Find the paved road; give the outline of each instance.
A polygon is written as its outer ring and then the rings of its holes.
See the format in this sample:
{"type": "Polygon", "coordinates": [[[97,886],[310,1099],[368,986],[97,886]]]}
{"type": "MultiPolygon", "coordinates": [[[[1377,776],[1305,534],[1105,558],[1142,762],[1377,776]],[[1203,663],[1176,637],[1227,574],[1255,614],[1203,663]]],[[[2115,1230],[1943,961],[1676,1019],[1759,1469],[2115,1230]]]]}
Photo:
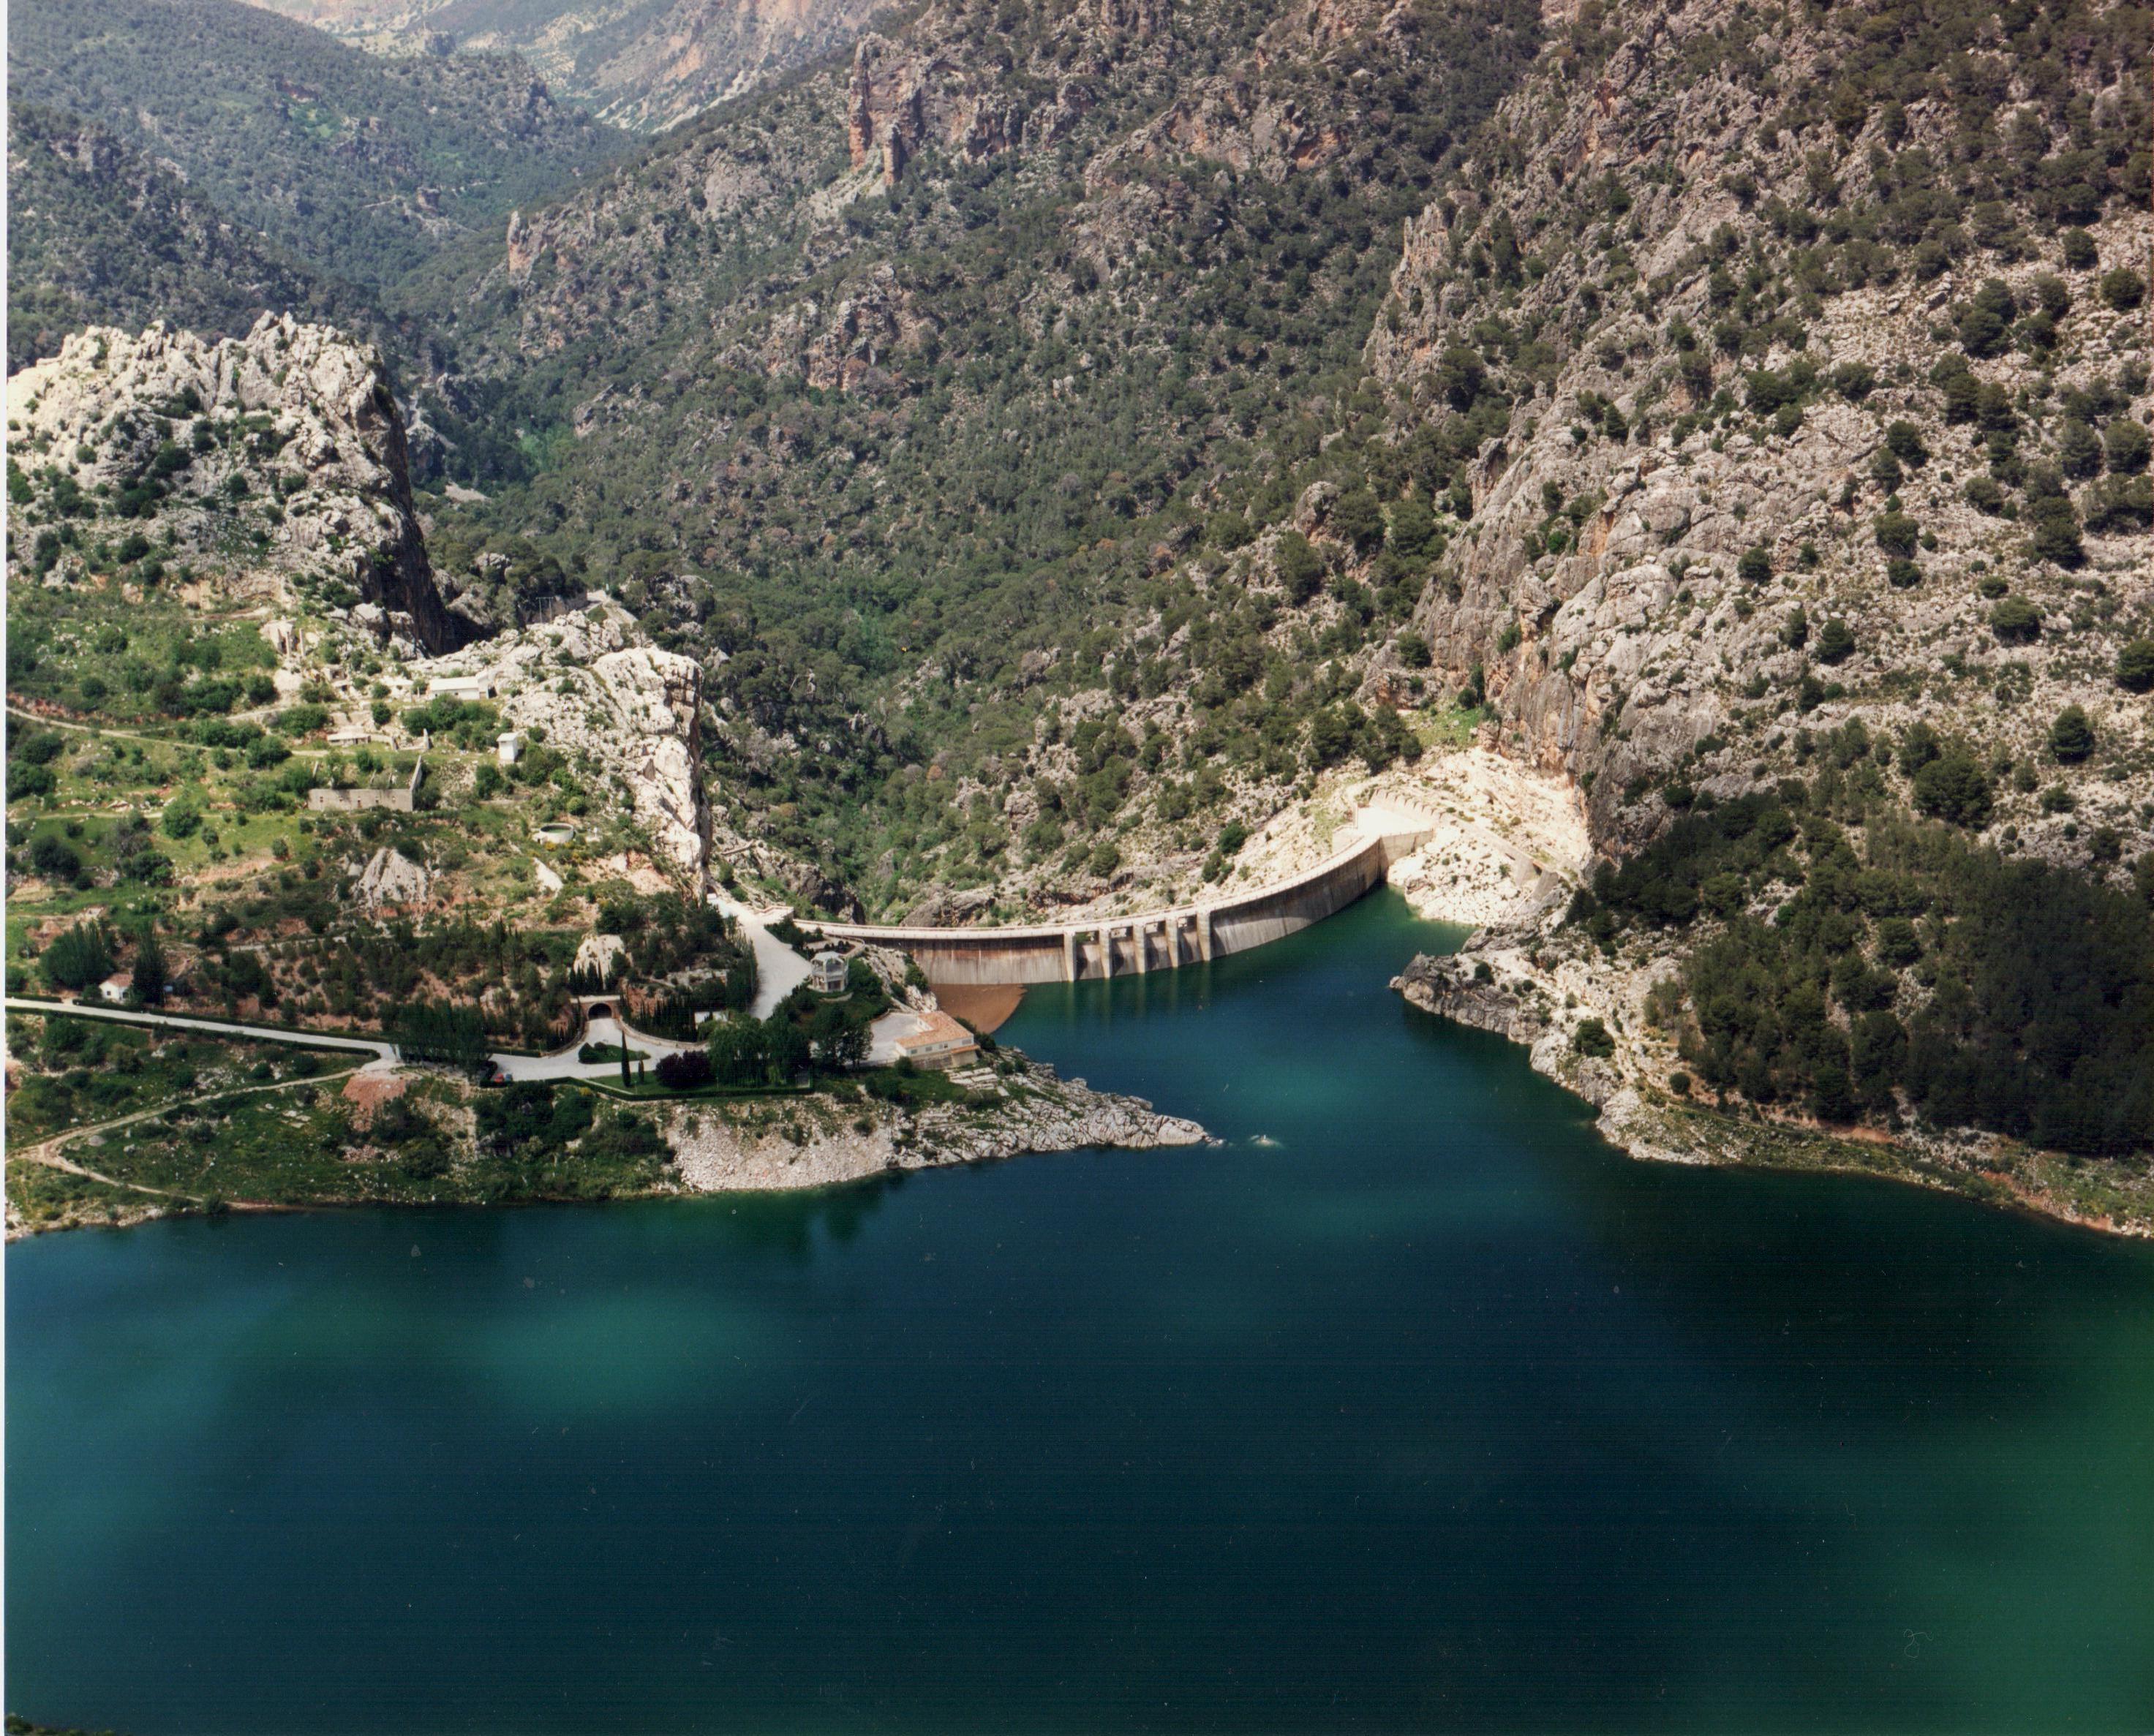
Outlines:
{"type": "Polygon", "coordinates": [[[750,1011],[758,1019],[767,1018],[791,990],[809,978],[809,964],[786,944],[768,932],[768,924],[791,914],[783,908],[764,912],[753,909],[722,892],[711,894],[712,903],[727,917],[737,921],[751,945],[758,965],[758,990],[750,1011]]]}
{"type": "Polygon", "coordinates": [[[299,1031],[287,1027],[176,1016],[152,1011],[84,1003],[58,1003],[8,995],[3,1003],[8,1011],[43,1015],[64,1015],[212,1035],[220,1035],[368,1053],[384,1061],[396,1060],[395,1046],[390,1042],[299,1031]]]}
{"type": "Polygon", "coordinates": [[[648,1056],[644,1065],[652,1067],[663,1054],[701,1048],[702,1044],[656,1037],[628,1029],[614,1018],[595,1017],[589,1021],[587,1031],[574,1044],[549,1055],[536,1056],[497,1054],[494,1058],[505,1076],[512,1081],[584,1078],[618,1082],[620,1062],[613,1061],[587,1064],[578,1060],[579,1051],[584,1042],[619,1045],[648,1056]]]}
{"type": "MultiPolygon", "coordinates": [[[[371,1065],[394,1065],[397,1059],[395,1044],[388,1041],[325,1035],[278,1026],[176,1016],[145,1011],[76,1003],[54,1003],[10,996],[3,1003],[9,1011],[84,1017],[191,1032],[331,1048],[372,1056],[371,1065]]],[[[505,1077],[515,1081],[570,1078],[618,1079],[618,1061],[583,1063],[577,1056],[584,1042],[621,1044],[645,1052],[653,1062],[663,1053],[698,1048],[700,1044],[655,1037],[625,1029],[615,1019],[592,1019],[587,1033],[564,1049],[539,1057],[497,1052],[493,1058],[505,1077]]]]}

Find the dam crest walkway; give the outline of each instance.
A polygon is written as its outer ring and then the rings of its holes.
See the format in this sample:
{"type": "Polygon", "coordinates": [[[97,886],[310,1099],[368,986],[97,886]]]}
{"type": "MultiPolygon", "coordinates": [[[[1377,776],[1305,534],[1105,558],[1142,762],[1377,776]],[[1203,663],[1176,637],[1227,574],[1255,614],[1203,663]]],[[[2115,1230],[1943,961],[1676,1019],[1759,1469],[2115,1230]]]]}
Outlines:
{"type": "Polygon", "coordinates": [[[834,940],[851,940],[903,950],[937,985],[979,985],[1095,980],[1201,963],[1279,939],[1332,915],[1382,883],[1390,867],[1426,843],[1439,822],[1436,811],[1407,797],[1355,810],[1345,843],[1322,862],[1285,878],[1162,909],[1048,924],[944,927],[802,920],[802,929],[834,940]]]}

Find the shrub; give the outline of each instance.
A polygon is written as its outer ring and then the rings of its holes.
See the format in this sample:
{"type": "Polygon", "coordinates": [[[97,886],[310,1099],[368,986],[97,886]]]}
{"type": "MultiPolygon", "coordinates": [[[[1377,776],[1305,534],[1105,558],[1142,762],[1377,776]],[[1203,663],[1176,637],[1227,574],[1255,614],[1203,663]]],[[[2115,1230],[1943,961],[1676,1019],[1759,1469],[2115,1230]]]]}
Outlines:
{"type": "Polygon", "coordinates": [[[29,765],[45,766],[59,756],[64,746],[62,737],[54,731],[33,731],[15,737],[12,744],[13,753],[17,758],[29,765]]]}
{"type": "Polygon", "coordinates": [[[2103,432],[2103,455],[2110,469],[2120,474],[2136,474],[2146,469],[2154,442],[2144,425],[2121,416],[2110,422],[2103,432]]]}
{"type": "Polygon", "coordinates": [[[1939,737],[1929,723],[1918,721],[1909,727],[1901,737],[1897,758],[1901,771],[1911,777],[1939,756],[1942,751],[1939,737]]]}
{"type": "Polygon", "coordinates": [[[2079,271],[2093,269],[2099,262],[2098,249],[2093,237],[2085,228],[2072,228],[2065,232],[2061,237],[2063,262],[2068,268],[2079,271]]]}
{"type": "Polygon", "coordinates": [[[82,871],[82,861],[78,853],[60,837],[48,832],[37,837],[29,848],[29,863],[35,873],[46,879],[62,883],[72,883],[82,871]]]}
{"type": "Polygon", "coordinates": [[[2137,308],[2146,298],[2145,279],[2138,269],[2130,267],[2119,267],[2102,275],[2099,283],[2100,293],[2104,302],[2115,311],[2124,312],[2137,308]]]}
{"type": "Polygon", "coordinates": [[[1616,1041],[1600,1017],[1589,1017],[1580,1021],[1573,1034],[1572,1046],[1577,1054],[1590,1058],[1608,1058],[1615,1053],[1616,1041]]]}
{"type": "Polygon", "coordinates": [[[1753,584],[1761,584],[1769,581],[1773,576],[1773,568],[1769,552],[1761,546],[1754,546],[1744,552],[1738,563],[1738,575],[1744,582],[1753,584]]]}
{"type": "Polygon", "coordinates": [[[1887,583],[1895,588],[1908,589],[1919,584],[1922,576],[1921,568],[1912,560],[1900,557],[1893,557],[1888,560],[1886,568],[1887,583]]]}
{"type": "Polygon", "coordinates": [[[1436,387],[1452,407],[1462,412],[1470,410],[1486,386],[1486,369],[1479,356],[1472,349],[1455,344],[1447,349],[1440,358],[1435,378],[1436,387]]]}
{"type": "Polygon", "coordinates": [[[1325,573],[1324,563],[1306,537],[1298,531],[1289,530],[1282,534],[1276,546],[1274,569],[1289,601],[1298,605],[1310,600],[1322,586],[1325,573]]]}
{"type": "Polygon", "coordinates": [[[2064,475],[2077,479],[2090,478],[2099,473],[2104,462],[2104,447],[2092,428],[2084,421],[2075,419],[2067,420],[2060,433],[2057,461],[2064,475]]]}
{"type": "Polygon", "coordinates": [[[1985,475],[1977,475],[1968,481],[1963,490],[1963,496],[1968,503],[1986,515],[1994,516],[2000,512],[2005,502],[2004,491],[1994,478],[1985,475]]]}
{"type": "Polygon", "coordinates": [[[1915,804],[1922,812],[1956,825],[1978,829],[1986,822],[1993,806],[1993,792],[1988,775],[1969,754],[1955,748],[1942,753],[1917,771],[1912,781],[1915,804]]]}
{"type": "Polygon", "coordinates": [[[1979,383],[1963,365],[1959,370],[1946,374],[1938,382],[1943,395],[1945,420],[1951,424],[1958,425],[1976,421],[1979,410],[1979,383]]]}
{"type": "Polygon", "coordinates": [[[1916,552],[1919,540],[1919,527],[1915,521],[1904,513],[1895,510],[1882,514],[1874,522],[1873,532],[1877,546],[1886,554],[1910,557],[1916,552]]]}
{"type": "Polygon", "coordinates": [[[2009,288],[2000,279],[1988,279],[1959,314],[1956,329],[1963,349],[1969,357],[1990,358],[2002,354],[2006,346],[2006,332],[2018,309],[2009,288]]]}
{"type": "Polygon", "coordinates": [[[1331,529],[1359,552],[1367,553],[1381,546],[1386,536],[1386,521],[1375,496],[1365,487],[1359,487],[1343,493],[1333,505],[1328,518],[1331,529]]]}
{"type": "Polygon", "coordinates": [[[1927,462],[1930,456],[1918,430],[1913,424],[1903,420],[1892,422],[1886,430],[1885,445],[1893,456],[1908,466],[1918,468],[1927,462]]]}
{"type": "Polygon", "coordinates": [[[2062,763],[2075,763],[2089,758],[2095,749],[2095,736],[2083,706],[2075,704],[2064,707],[2054,720],[2048,733],[2048,746],[2052,756],[2062,763]]]}
{"type": "Polygon", "coordinates": [[[63,932],[47,946],[40,960],[40,968],[48,984],[55,989],[87,990],[114,973],[115,962],[109,937],[100,924],[84,921],[63,932]]]}
{"type": "Polygon", "coordinates": [[[1407,668],[1425,669],[1430,666],[1432,659],[1430,649],[1425,638],[1416,631],[1407,630],[1398,634],[1395,641],[1395,647],[1401,663],[1407,668]]]}
{"type": "Polygon", "coordinates": [[[2036,557],[2061,567],[2072,568],[2083,563],[2085,557],[2079,520],[2069,500],[2060,496],[2048,496],[2031,503],[2029,515],[2034,522],[2029,547],[2036,557]]]}
{"type": "Polygon", "coordinates": [[[1990,611],[1988,619],[1993,632],[2001,642],[2010,644],[2030,643],[2040,635],[2040,613],[2023,598],[2009,596],[1998,602],[1990,611]]]}
{"type": "Polygon", "coordinates": [[[2154,639],[2141,638],[2126,643],[2119,651],[2115,667],[2115,679],[2119,685],[2131,692],[2144,693],[2154,690],[2154,639]]]}
{"type": "Polygon", "coordinates": [[[2098,533],[2118,533],[2154,528],[2154,482],[2144,475],[2106,477],[2095,488],[2087,501],[2085,527],[2098,533]]]}
{"type": "Polygon", "coordinates": [[[1820,632],[1816,649],[1818,659],[1828,664],[1835,664],[1845,659],[1855,649],[1855,639],[1846,623],[1840,617],[1827,619],[1820,632]]]}

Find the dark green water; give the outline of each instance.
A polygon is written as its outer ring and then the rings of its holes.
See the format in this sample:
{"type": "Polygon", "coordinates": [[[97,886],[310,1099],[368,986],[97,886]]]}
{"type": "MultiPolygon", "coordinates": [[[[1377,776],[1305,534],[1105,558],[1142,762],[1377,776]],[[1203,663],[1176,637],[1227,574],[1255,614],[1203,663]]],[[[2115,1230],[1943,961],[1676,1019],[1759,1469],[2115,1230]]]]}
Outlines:
{"type": "Polygon", "coordinates": [[[2154,1253],[1880,1184],[1663,1169],[1623,1161],[1507,1046],[1404,1010],[1384,981],[1431,934],[1386,893],[1299,939],[1197,973],[1036,994],[1004,1035],[1076,1073],[1200,1117],[1230,1142],[1217,1151],[1049,1156],[809,1198],[447,1215],[370,1212],[46,1237],[8,1256],[8,1709],[133,1732],[1892,1729],[2142,1730],[2154,1725],[2154,1253]]]}

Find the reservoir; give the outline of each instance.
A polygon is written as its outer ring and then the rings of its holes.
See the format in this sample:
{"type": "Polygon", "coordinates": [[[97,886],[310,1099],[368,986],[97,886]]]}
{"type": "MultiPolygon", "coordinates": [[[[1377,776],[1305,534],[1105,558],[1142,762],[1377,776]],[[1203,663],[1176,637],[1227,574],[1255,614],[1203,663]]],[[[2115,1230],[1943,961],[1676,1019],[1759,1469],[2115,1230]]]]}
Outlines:
{"type": "Polygon", "coordinates": [[[1035,988],[999,1035],[1074,1075],[1204,1122],[1217,1148],[1034,1157],[814,1194],[454,1214],[370,1211],[163,1224],[18,1243],[7,1256],[7,1711],[140,1736],[255,1733],[2143,1729],[2154,1723],[2154,1250],[1876,1181],[1636,1164],[1598,1140],[1584,1107],[1530,1072],[1521,1050],[1408,1010],[1385,985],[1414,953],[1454,941],[1382,890],[1316,929],[1207,966],[1035,988]]]}

